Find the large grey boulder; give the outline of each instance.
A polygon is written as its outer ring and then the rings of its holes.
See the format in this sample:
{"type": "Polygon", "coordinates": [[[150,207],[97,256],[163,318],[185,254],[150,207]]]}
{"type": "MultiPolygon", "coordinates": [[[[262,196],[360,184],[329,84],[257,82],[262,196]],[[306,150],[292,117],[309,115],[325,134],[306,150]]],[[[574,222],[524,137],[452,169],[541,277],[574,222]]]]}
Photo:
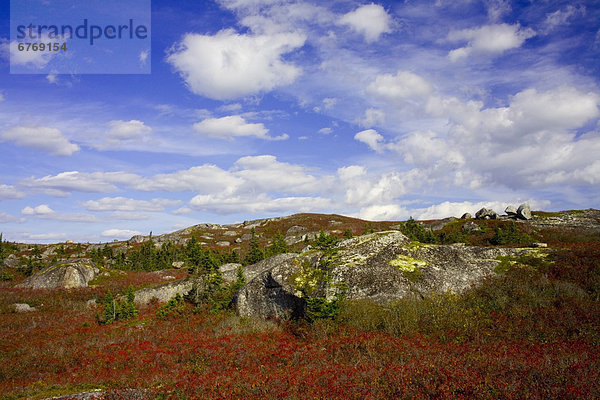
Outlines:
{"type": "Polygon", "coordinates": [[[18,313],[28,312],[37,311],[36,307],[31,307],[29,304],[25,303],[16,303],[11,305],[12,310],[13,310],[18,313]]]}
{"type": "Polygon", "coordinates": [[[9,254],[3,261],[3,266],[7,268],[17,268],[19,265],[19,259],[13,254],[9,254]]]}
{"type": "Polygon", "coordinates": [[[528,203],[523,203],[518,207],[517,212],[518,217],[525,220],[528,220],[532,218],[530,207],[528,203]]]}
{"type": "Polygon", "coordinates": [[[424,297],[432,294],[450,291],[459,292],[469,287],[485,276],[491,274],[499,262],[496,257],[522,253],[528,250],[518,249],[472,247],[461,244],[449,245],[431,245],[415,244],[398,231],[387,231],[357,237],[340,242],[334,255],[312,250],[302,254],[287,254],[265,260],[251,267],[261,272],[239,291],[235,299],[237,311],[241,316],[286,319],[303,315],[307,298],[323,298],[332,301],[342,293],[348,299],[368,299],[384,305],[401,298],[412,296],[424,297]]]}
{"type": "Polygon", "coordinates": [[[494,210],[483,208],[481,208],[475,215],[476,220],[477,219],[497,219],[497,214],[494,210]]]}
{"type": "Polygon", "coordinates": [[[510,205],[506,207],[505,212],[509,217],[516,217],[517,215],[517,208],[512,205],[510,205]]]}
{"type": "Polygon", "coordinates": [[[135,292],[135,302],[139,304],[147,304],[152,298],[156,298],[160,302],[166,302],[177,294],[184,296],[189,293],[193,286],[193,280],[180,280],[142,289],[135,292]]]}
{"type": "Polygon", "coordinates": [[[254,270],[251,274],[258,273],[252,280],[237,293],[235,300],[236,308],[239,315],[248,317],[288,319],[303,316],[306,301],[301,297],[301,293],[291,284],[293,275],[298,272],[300,265],[295,254],[282,254],[262,261],[250,267],[254,270]]]}
{"type": "Polygon", "coordinates": [[[38,289],[73,288],[84,287],[88,286],[88,282],[95,278],[100,271],[92,261],[85,259],[70,261],[60,261],[42,270],[20,283],[15,287],[38,289]]]}

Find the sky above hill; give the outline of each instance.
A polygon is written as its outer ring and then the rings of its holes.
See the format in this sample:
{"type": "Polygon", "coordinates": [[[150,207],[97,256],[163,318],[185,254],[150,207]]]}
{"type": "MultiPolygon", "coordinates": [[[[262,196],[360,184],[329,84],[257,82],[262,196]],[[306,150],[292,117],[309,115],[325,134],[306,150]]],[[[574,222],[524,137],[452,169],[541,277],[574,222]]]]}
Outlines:
{"type": "MultiPolygon", "coordinates": [[[[427,219],[472,213],[484,205],[502,212],[507,205],[528,201],[534,209],[550,210],[600,207],[600,4],[596,1],[546,1],[460,0],[363,2],[357,1],[261,0],[151,1],[151,48],[135,54],[140,63],[150,63],[150,74],[10,74],[11,33],[8,1],[0,5],[0,228],[6,240],[31,242],[84,241],[95,242],[125,239],[137,233],[164,233],[202,222],[225,223],[304,212],[335,213],[377,220],[427,219]]],[[[17,60],[42,72],[49,59],[17,60]]]]}

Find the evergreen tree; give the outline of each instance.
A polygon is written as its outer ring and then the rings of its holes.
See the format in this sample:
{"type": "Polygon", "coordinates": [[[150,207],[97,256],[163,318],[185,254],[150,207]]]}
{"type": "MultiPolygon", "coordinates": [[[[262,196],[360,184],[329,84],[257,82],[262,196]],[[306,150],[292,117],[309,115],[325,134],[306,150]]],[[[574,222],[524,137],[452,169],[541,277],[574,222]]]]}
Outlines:
{"type": "Polygon", "coordinates": [[[264,254],[260,247],[259,241],[256,237],[254,228],[252,228],[251,233],[252,236],[250,242],[250,249],[244,260],[244,264],[249,265],[254,264],[264,259],[264,254]]]}
{"type": "Polygon", "coordinates": [[[266,252],[266,256],[268,257],[279,254],[288,253],[288,247],[284,237],[279,230],[273,237],[273,243],[269,247],[266,252]]]}
{"type": "Polygon", "coordinates": [[[102,319],[103,324],[109,324],[117,320],[120,314],[119,304],[118,304],[111,291],[109,290],[105,298],[104,305],[104,309],[102,319]]]}

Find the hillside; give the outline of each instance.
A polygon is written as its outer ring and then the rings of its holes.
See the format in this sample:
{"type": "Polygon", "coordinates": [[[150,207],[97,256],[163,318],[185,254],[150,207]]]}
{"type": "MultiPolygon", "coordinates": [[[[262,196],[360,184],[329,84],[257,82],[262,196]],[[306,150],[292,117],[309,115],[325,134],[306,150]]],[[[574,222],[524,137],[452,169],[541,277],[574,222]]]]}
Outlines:
{"type": "Polygon", "coordinates": [[[529,220],[510,215],[428,221],[367,221],[338,215],[304,214],[251,221],[231,225],[201,224],[159,236],[136,236],[127,241],[95,244],[66,242],[46,245],[1,242],[0,324],[4,337],[1,347],[0,387],[4,388],[0,399],[45,398],[81,393],[78,398],[426,398],[598,398],[600,391],[600,211],[591,209],[556,212],[533,212],[529,220]]]}

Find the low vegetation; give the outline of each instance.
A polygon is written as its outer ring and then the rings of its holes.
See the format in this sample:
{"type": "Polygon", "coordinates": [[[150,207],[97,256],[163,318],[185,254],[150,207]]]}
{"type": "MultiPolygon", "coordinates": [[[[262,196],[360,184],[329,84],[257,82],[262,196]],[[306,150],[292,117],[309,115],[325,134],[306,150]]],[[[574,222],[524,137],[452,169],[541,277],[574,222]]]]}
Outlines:
{"type": "MultiPolygon", "coordinates": [[[[313,298],[308,305],[307,319],[289,322],[256,321],[234,315],[230,306],[234,294],[244,283],[241,273],[233,283],[224,282],[217,267],[232,254],[211,250],[195,239],[176,251],[173,260],[184,261],[188,269],[167,271],[177,277],[204,278],[205,285],[187,300],[178,295],[165,304],[152,303],[132,309],[131,290],[164,281],[161,274],[141,268],[111,269],[111,275],[96,280],[92,287],[62,291],[13,289],[14,280],[22,279],[22,272],[17,268],[13,281],[0,282],[0,330],[4,334],[0,343],[0,399],[36,399],[99,389],[107,392],[125,388],[142,388],[151,399],[232,398],[317,398],[512,399],[535,398],[564,399],[595,399],[600,397],[600,238],[588,232],[564,231],[559,227],[533,230],[520,224],[493,220],[479,221],[481,232],[463,234],[460,223],[450,223],[438,232],[421,231],[414,222],[406,222],[414,240],[441,243],[449,237],[488,246],[498,239],[513,247],[540,240],[550,244],[550,251],[502,258],[494,274],[463,293],[444,293],[427,298],[408,298],[383,306],[363,300],[313,298]],[[16,313],[10,305],[23,302],[38,309],[34,312],[16,313]]],[[[344,234],[320,234],[311,245],[329,254],[321,268],[305,267],[297,285],[308,294],[327,278],[327,262],[335,262],[335,244],[344,234]]],[[[257,234],[255,248],[265,256],[285,251],[282,242],[260,243],[257,234]]],[[[0,253],[36,257],[3,243],[0,253]]],[[[397,268],[419,269],[418,261],[403,259],[397,268]]],[[[147,257],[158,257],[159,248],[136,249],[147,257]]],[[[366,226],[351,231],[357,235],[375,228],[366,226]]],[[[237,257],[243,261],[251,253],[247,251],[237,257]]],[[[102,256],[105,262],[113,257],[106,251],[102,256]]]]}

